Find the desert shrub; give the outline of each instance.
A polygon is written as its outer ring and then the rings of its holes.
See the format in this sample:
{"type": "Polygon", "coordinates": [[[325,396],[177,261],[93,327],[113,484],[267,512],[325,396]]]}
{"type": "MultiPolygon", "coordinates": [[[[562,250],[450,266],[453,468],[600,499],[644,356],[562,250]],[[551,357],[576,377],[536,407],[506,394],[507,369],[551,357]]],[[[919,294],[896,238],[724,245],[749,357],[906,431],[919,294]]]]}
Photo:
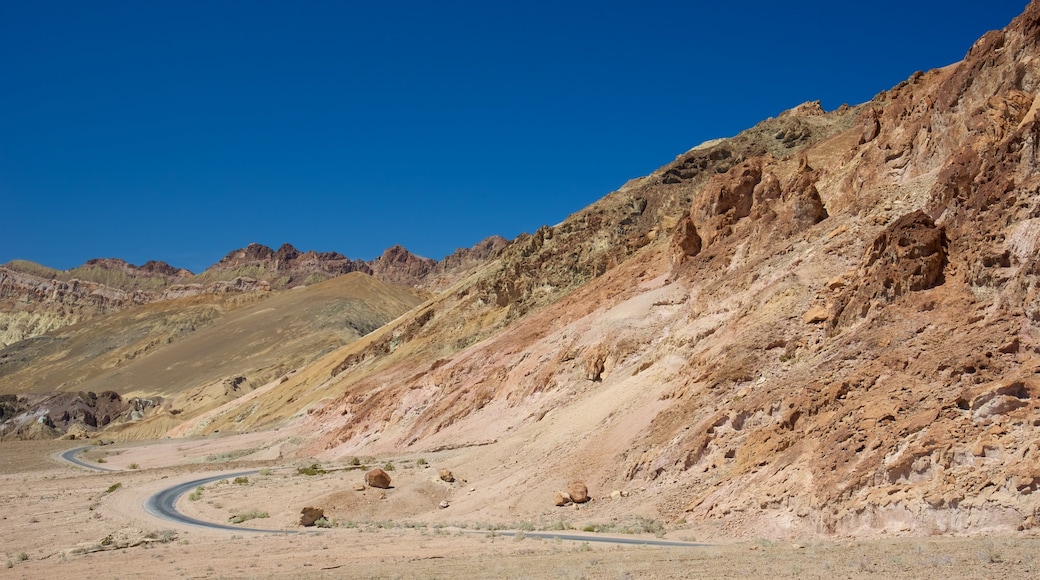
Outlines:
{"type": "Polygon", "coordinates": [[[392,463],[388,462],[383,466],[383,470],[388,472],[393,471],[394,471],[394,467],[392,463]]]}
{"type": "Polygon", "coordinates": [[[204,488],[203,486],[198,486],[188,497],[190,501],[197,501],[201,499],[204,488]]]}
{"type": "Polygon", "coordinates": [[[139,464],[135,462],[131,463],[130,463],[128,467],[132,470],[136,470],[139,469],[139,464]]]}
{"type": "Polygon", "coordinates": [[[297,469],[299,475],[308,475],[306,476],[320,475],[328,473],[326,470],[322,469],[318,463],[315,463],[310,466],[298,468],[297,469]]]}
{"type": "Polygon", "coordinates": [[[419,458],[416,463],[418,465],[427,465],[427,461],[423,458],[419,458]]]}
{"type": "Polygon", "coordinates": [[[351,465],[356,466],[360,465],[361,464],[361,460],[357,457],[353,457],[350,462],[351,465]]]}
{"type": "Polygon", "coordinates": [[[249,520],[263,518],[267,518],[270,516],[267,512],[256,510],[251,510],[251,511],[231,516],[228,520],[232,523],[238,524],[249,520]]]}
{"type": "Polygon", "coordinates": [[[117,482],[117,483],[111,485],[104,493],[106,494],[111,493],[121,488],[122,486],[121,482],[117,482]]]}
{"type": "Polygon", "coordinates": [[[233,481],[233,484],[241,485],[245,485],[249,484],[249,482],[248,477],[242,476],[238,476],[240,477],[236,477],[233,481]]]}

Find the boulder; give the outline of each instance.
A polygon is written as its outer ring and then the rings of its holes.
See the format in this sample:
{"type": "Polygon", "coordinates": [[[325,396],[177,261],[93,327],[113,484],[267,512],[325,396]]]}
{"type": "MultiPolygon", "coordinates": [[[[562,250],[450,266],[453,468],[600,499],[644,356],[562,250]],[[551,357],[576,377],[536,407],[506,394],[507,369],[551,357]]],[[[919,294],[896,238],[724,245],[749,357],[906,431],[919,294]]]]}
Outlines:
{"type": "Polygon", "coordinates": [[[453,474],[450,470],[444,469],[439,469],[439,477],[442,481],[450,483],[454,482],[455,478],[453,474]]]}
{"type": "Polygon", "coordinates": [[[574,481],[568,488],[568,494],[571,500],[575,503],[584,503],[589,501],[588,490],[586,484],[581,481],[574,481]]]}
{"type": "Polygon", "coordinates": [[[310,507],[303,507],[299,521],[299,525],[306,527],[314,526],[316,521],[324,517],[324,513],[322,508],[310,507]]]}
{"type": "Polygon", "coordinates": [[[567,492],[557,491],[555,495],[554,504],[555,506],[560,507],[564,506],[572,502],[570,495],[567,492]]]}
{"type": "Polygon", "coordinates": [[[382,468],[376,468],[365,474],[365,481],[368,486],[385,489],[389,488],[391,483],[391,478],[382,468]]]}

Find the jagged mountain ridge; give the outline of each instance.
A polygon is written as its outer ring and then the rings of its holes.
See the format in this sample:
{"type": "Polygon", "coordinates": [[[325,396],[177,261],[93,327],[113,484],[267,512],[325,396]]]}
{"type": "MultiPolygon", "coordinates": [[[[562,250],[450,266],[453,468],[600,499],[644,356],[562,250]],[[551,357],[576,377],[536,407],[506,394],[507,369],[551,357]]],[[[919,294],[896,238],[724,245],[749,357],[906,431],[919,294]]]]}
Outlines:
{"type": "MultiPolygon", "coordinates": [[[[183,433],[279,424],[275,411],[303,393],[328,393],[333,399],[310,409],[299,431],[316,435],[306,451],[320,457],[495,443],[480,450],[500,458],[510,471],[473,474],[470,480],[509,500],[505,518],[538,517],[559,472],[583,478],[597,489],[641,489],[641,507],[673,522],[691,521],[737,535],[948,533],[1020,530],[1035,527],[1040,473],[1035,464],[1040,363],[1040,174],[1037,170],[1040,141],[1040,4],[1034,2],[1007,29],[986,35],[955,65],[915,75],[865,104],[826,113],[810,102],[736,136],[693,149],[644,179],[634,181],[556,226],[521,237],[493,259],[407,317],[335,353],[252,404],[270,410],[263,420],[238,419],[233,407],[207,426],[186,424],[183,433]]],[[[488,508],[461,501],[457,509],[482,513],[488,508]]]]}
{"type": "Polygon", "coordinates": [[[301,252],[288,243],[276,250],[255,243],[234,251],[198,275],[157,261],[150,261],[139,267],[115,258],[93,259],[81,266],[65,271],[51,269],[31,262],[13,261],[0,267],[0,347],[103,314],[115,312],[133,306],[192,296],[233,292],[264,292],[315,284],[328,279],[353,272],[362,272],[389,283],[417,288],[447,285],[464,271],[497,252],[507,243],[503,238],[493,235],[470,249],[462,248],[440,261],[416,256],[400,246],[391,247],[373,261],[353,260],[335,252],[301,252]]]}

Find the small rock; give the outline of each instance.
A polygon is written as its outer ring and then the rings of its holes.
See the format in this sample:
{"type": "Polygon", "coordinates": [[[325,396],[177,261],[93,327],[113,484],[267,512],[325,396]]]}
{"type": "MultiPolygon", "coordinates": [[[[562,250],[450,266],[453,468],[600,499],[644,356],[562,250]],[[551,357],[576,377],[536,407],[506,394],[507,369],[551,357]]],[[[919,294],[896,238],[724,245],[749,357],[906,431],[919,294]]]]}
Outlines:
{"type": "Polygon", "coordinates": [[[439,469],[439,475],[440,479],[445,482],[451,483],[455,481],[455,477],[451,471],[446,469],[439,469]]]}
{"type": "Polygon", "coordinates": [[[445,509],[449,507],[449,503],[447,500],[443,500],[439,503],[438,507],[441,509],[445,509]]]}
{"type": "Polygon", "coordinates": [[[616,500],[621,498],[623,493],[619,490],[613,490],[611,493],[611,499],[616,500]]]}
{"type": "Polygon", "coordinates": [[[808,324],[813,324],[827,321],[830,316],[830,313],[828,308],[820,306],[812,307],[802,316],[803,323],[808,324]]]}
{"type": "Polygon", "coordinates": [[[555,495],[554,503],[557,507],[561,507],[573,502],[570,496],[567,492],[557,491],[555,495]]]}
{"type": "Polygon", "coordinates": [[[356,491],[360,492],[365,491],[366,487],[364,484],[356,484],[353,489],[356,491]]]}

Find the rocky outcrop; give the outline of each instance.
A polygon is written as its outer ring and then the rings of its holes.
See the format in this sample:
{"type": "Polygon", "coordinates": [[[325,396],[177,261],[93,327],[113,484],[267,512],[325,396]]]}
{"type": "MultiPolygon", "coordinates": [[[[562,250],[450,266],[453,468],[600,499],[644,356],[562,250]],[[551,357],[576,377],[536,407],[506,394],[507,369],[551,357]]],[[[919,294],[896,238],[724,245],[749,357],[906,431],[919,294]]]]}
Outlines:
{"type": "Polygon", "coordinates": [[[230,252],[218,262],[194,278],[191,282],[204,284],[239,279],[253,279],[263,281],[275,290],[313,284],[332,277],[354,272],[372,273],[370,265],[362,260],[352,260],[336,252],[301,252],[288,243],[284,244],[276,250],[261,244],[251,243],[247,247],[230,252]]]}
{"type": "Polygon", "coordinates": [[[387,249],[370,264],[372,275],[386,282],[411,287],[418,286],[434,269],[437,264],[436,260],[416,256],[401,246],[397,245],[387,249]]]}
{"type": "Polygon", "coordinates": [[[926,290],[942,284],[944,280],[944,270],[947,265],[947,250],[948,242],[942,229],[936,226],[929,216],[920,210],[901,217],[884,229],[870,247],[865,257],[857,279],[839,300],[835,321],[836,325],[846,325],[866,316],[870,309],[882,307],[908,292],[926,290]]]}
{"type": "Polygon", "coordinates": [[[164,401],[161,397],[124,399],[121,395],[112,391],[100,392],[81,392],[53,393],[20,396],[6,395],[0,398],[0,439],[40,438],[33,434],[37,424],[46,425],[54,438],[68,432],[78,433],[79,438],[97,432],[113,424],[139,421],[162,406],[164,401]]]}

